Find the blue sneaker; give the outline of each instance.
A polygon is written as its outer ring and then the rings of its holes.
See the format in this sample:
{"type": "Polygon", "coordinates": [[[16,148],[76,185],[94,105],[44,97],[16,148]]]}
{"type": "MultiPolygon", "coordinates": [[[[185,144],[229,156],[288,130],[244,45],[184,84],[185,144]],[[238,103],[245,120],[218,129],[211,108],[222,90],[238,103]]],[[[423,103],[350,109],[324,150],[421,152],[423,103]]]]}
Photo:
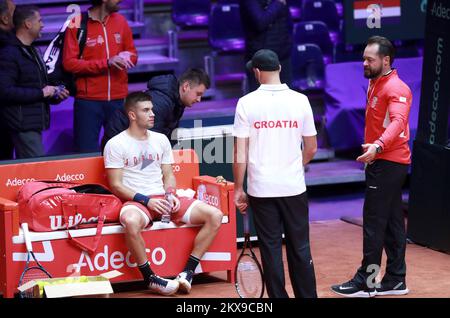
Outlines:
{"type": "Polygon", "coordinates": [[[176,279],[178,281],[179,285],[179,291],[186,294],[190,293],[193,276],[193,271],[189,270],[188,271],[184,271],[179,274],[176,279]]]}

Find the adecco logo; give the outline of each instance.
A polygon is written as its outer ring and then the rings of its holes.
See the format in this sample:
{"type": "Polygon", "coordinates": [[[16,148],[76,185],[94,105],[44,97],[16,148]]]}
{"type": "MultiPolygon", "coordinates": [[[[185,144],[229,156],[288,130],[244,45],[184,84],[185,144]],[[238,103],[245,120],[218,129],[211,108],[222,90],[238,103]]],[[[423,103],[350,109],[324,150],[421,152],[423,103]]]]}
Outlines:
{"type": "MultiPolygon", "coordinates": [[[[57,181],[69,182],[70,181],[82,181],[86,178],[84,174],[69,174],[65,173],[61,175],[59,174],[58,173],[54,180],[57,181]]],[[[36,181],[36,179],[34,178],[30,178],[18,179],[17,177],[13,179],[9,178],[8,178],[6,182],[6,187],[15,187],[22,186],[27,183],[32,181],[36,181]]]]}
{"type": "Polygon", "coordinates": [[[57,181],[62,181],[66,182],[71,181],[81,181],[85,179],[85,175],[83,174],[69,174],[63,173],[65,174],[61,175],[58,174],[55,179],[57,181]]]}
{"type": "Polygon", "coordinates": [[[33,181],[35,181],[35,179],[34,178],[18,179],[17,177],[13,179],[8,179],[6,183],[6,187],[11,187],[22,186],[26,183],[33,181]]]}
{"type": "MultiPolygon", "coordinates": [[[[132,268],[137,267],[136,263],[131,261],[131,252],[124,253],[121,251],[110,251],[111,248],[107,245],[105,245],[103,250],[94,255],[90,255],[85,252],[81,252],[78,262],[74,266],[73,270],[78,271],[85,267],[89,269],[89,271],[106,271],[112,269],[118,270],[126,266],[132,268]]],[[[165,263],[167,256],[166,251],[161,247],[157,247],[151,250],[147,248],[145,251],[148,256],[149,263],[159,266],[165,263]]]]}

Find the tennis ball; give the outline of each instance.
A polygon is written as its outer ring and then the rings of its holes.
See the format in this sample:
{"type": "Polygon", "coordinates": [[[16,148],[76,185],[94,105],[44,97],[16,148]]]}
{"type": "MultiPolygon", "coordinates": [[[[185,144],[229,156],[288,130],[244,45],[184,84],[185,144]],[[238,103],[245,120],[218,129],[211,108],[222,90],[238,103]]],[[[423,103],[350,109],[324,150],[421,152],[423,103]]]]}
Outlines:
{"type": "Polygon", "coordinates": [[[86,276],[80,276],[80,277],[79,281],[82,282],[88,282],[88,277],[86,276]]]}

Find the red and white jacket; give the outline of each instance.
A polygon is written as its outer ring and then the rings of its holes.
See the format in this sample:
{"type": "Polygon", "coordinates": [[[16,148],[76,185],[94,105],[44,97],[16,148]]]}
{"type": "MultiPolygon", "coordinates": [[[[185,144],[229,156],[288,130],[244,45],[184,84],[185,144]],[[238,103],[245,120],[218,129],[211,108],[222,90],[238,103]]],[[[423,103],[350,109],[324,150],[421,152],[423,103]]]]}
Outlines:
{"type": "Polygon", "coordinates": [[[89,13],[87,25],[87,34],[86,43],[81,58],[78,58],[79,54],[79,45],[77,39],[77,28],[68,28],[66,32],[63,53],[63,68],[76,76],[77,98],[93,100],[107,100],[122,99],[126,97],[128,93],[128,77],[126,69],[120,70],[115,67],[108,67],[108,60],[122,51],[128,51],[136,54],[131,59],[134,64],[137,63],[137,52],[133,42],[132,33],[130,28],[124,16],[118,13],[112,13],[105,18],[103,23],[97,20],[92,19],[89,13]]]}
{"type": "Polygon", "coordinates": [[[412,94],[410,88],[399,78],[396,70],[392,70],[394,71],[375,80],[371,80],[369,86],[367,96],[365,138],[365,143],[374,143],[382,146],[382,152],[376,155],[376,159],[382,159],[408,165],[411,161],[411,155],[408,143],[410,136],[408,119],[412,101],[412,94]]]}

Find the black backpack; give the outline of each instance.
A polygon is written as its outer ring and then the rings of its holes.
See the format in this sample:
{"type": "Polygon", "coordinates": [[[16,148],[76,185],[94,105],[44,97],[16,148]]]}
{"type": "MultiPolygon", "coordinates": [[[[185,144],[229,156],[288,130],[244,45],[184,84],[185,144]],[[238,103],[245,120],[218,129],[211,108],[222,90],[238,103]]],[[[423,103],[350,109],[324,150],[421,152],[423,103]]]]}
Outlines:
{"type": "MultiPolygon", "coordinates": [[[[65,71],[63,68],[62,58],[63,60],[63,51],[65,35],[67,28],[72,21],[67,20],[58,33],[53,39],[45,51],[43,59],[44,59],[47,69],[48,79],[48,83],[55,86],[64,85],[67,90],[69,91],[71,96],[75,96],[76,92],[76,88],[74,75],[65,71]]],[[[77,31],[77,37],[79,45],[79,58],[81,57],[86,43],[87,35],[87,30],[88,12],[81,13],[80,27],[77,31]]]]}

